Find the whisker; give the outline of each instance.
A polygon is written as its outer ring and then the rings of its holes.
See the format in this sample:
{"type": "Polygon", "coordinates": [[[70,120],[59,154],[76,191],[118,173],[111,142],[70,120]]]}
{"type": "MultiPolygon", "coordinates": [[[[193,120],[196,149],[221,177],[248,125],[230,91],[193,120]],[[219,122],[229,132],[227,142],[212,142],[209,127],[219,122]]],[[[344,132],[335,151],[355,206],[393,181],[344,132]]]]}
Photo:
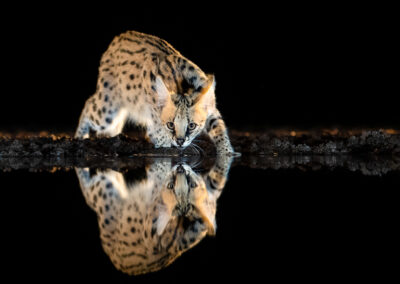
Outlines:
{"type": "Polygon", "coordinates": [[[202,148],[198,145],[196,143],[192,143],[195,147],[202,150],[202,148]]]}
{"type": "Polygon", "coordinates": [[[199,149],[195,149],[197,148],[193,146],[193,144],[188,145],[190,146],[190,150],[191,148],[198,156],[200,154],[198,150],[199,149]]]}
{"type": "Polygon", "coordinates": [[[202,161],[202,156],[200,155],[196,155],[198,156],[195,156],[191,159],[189,165],[190,163],[191,168],[194,170],[198,170],[197,166],[201,165],[202,161]]]}
{"type": "Polygon", "coordinates": [[[199,154],[203,156],[204,156],[204,151],[201,147],[196,144],[192,142],[191,145],[192,145],[197,149],[198,149],[199,154]]]}
{"type": "Polygon", "coordinates": [[[192,146],[192,147],[195,151],[197,155],[200,155],[200,153],[198,149],[193,145],[192,146]]]}
{"type": "Polygon", "coordinates": [[[192,167],[194,171],[195,170],[198,170],[198,165],[199,167],[202,163],[202,159],[200,155],[198,159],[195,163],[194,163],[192,167]]]}

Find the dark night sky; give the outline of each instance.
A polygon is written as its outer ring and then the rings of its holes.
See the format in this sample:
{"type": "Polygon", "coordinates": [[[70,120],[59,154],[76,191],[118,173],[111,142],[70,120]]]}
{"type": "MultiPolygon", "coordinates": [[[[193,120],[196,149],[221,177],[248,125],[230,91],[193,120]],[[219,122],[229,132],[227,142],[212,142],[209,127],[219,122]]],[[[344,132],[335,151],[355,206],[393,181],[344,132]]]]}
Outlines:
{"type": "Polygon", "coordinates": [[[397,32],[390,16],[358,13],[325,13],[289,14],[284,13],[251,22],[235,19],[229,21],[197,22],[193,24],[174,22],[156,24],[148,20],[141,21],[132,16],[121,17],[105,21],[91,21],[70,17],[33,18],[14,19],[15,24],[2,25],[2,67],[8,74],[2,77],[2,111],[0,115],[0,129],[11,129],[15,127],[29,129],[75,129],[84,101],[95,91],[98,64],[101,56],[114,36],[127,30],[136,30],[162,37],[206,72],[215,74],[217,81],[217,103],[229,127],[260,126],[288,126],[301,127],[324,126],[353,126],[400,127],[400,120],[395,99],[399,95],[398,78],[398,53],[397,32]]]}

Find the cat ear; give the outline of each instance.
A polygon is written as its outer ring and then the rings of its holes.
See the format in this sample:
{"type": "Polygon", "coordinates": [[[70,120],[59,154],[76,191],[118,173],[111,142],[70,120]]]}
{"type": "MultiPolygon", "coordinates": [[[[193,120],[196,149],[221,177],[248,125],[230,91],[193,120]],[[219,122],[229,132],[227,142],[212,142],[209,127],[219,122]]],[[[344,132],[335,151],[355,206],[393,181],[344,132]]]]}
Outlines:
{"type": "Polygon", "coordinates": [[[167,100],[170,95],[170,94],[166,86],[161,78],[162,77],[157,76],[156,79],[156,83],[155,87],[158,98],[158,106],[162,107],[165,106],[167,100]]]}
{"type": "Polygon", "coordinates": [[[157,221],[156,227],[158,236],[161,236],[165,230],[166,227],[171,219],[172,216],[171,213],[166,206],[160,206],[159,209],[159,215],[157,221]]]}
{"type": "Polygon", "coordinates": [[[159,215],[157,221],[156,227],[157,229],[157,233],[159,236],[162,235],[169,222],[170,222],[173,217],[172,214],[173,208],[175,208],[176,204],[176,198],[174,194],[169,190],[164,190],[162,191],[161,192],[161,198],[162,202],[158,205],[158,209],[159,215]]]}
{"type": "Polygon", "coordinates": [[[197,206],[197,209],[203,221],[207,228],[207,234],[213,236],[215,235],[216,231],[216,227],[215,212],[213,212],[209,206],[203,202],[202,203],[200,206],[197,206]]]}
{"type": "Polygon", "coordinates": [[[216,85],[215,76],[213,75],[207,75],[208,80],[204,83],[201,89],[196,101],[205,109],[209,109],[214,103],[215,105],[215,89],[216,85]]]}

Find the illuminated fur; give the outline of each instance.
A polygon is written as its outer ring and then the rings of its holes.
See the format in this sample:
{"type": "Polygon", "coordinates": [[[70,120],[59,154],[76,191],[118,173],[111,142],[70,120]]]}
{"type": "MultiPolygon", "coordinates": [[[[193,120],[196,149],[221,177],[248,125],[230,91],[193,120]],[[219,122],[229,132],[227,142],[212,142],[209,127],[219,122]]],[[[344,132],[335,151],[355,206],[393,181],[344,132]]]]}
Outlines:
{"type": "Polygon", "coordinates": [[[232,158],[227,156],[219,156],[216,165],[207,173],[201,175],[193,171],[190,166],[183,164],[172,166],[170,161],[166,160],[159,161],[151,165],[147,170],[145,180],[132,184],[126,183],[122,173],[113,170],[99,171],[91,176],[88,168],[80,168],[76,169],[82,191],[87,203],[97,213],[101,239],[103,248],[116,268],[127,274],[141,274],[158,270],[169,265],[184,252],[191,248],[201,241],[207,234],[214,235],[216,231],[216,202],[221,193],[226,181],[232,158]]]}
{"type": "Polygon", "coordinates": [[[209,135],[216,145],[218,153],[234,154],[224,122],[216,107],[215,94],[215,76],[204,74],[199,67],[184,57],[169,44],[165,41],[157,37],[136,32],[130,31],[115,37],[108,49],[103,55],[100,63],[97,90],[95,94],[88,99],[82,112],[75,138],[88,138],[90,129],[100,136],[114,136],[119,134],[128,120],[146,127],[148,138],[154,143],[155,147],[187,147],[197,135],[204,131],[209,135]]]}

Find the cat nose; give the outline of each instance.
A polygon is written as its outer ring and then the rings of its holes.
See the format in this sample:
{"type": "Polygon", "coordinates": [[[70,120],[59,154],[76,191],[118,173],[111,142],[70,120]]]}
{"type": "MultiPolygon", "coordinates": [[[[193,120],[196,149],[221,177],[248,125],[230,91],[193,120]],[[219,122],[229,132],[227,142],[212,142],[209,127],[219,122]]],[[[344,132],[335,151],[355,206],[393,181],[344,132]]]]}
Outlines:
{"type": "Polygon", "coordinates": [[[184,167],[181,165],[180,164],[177,168],[177,173],[185,173],[184,167]]]}
{"type": "Polygon", "coordinates": [[[177,138],[176,141],[179,146],[182,146],[185,140],[186,139],[181,138],[177,138]]]}

